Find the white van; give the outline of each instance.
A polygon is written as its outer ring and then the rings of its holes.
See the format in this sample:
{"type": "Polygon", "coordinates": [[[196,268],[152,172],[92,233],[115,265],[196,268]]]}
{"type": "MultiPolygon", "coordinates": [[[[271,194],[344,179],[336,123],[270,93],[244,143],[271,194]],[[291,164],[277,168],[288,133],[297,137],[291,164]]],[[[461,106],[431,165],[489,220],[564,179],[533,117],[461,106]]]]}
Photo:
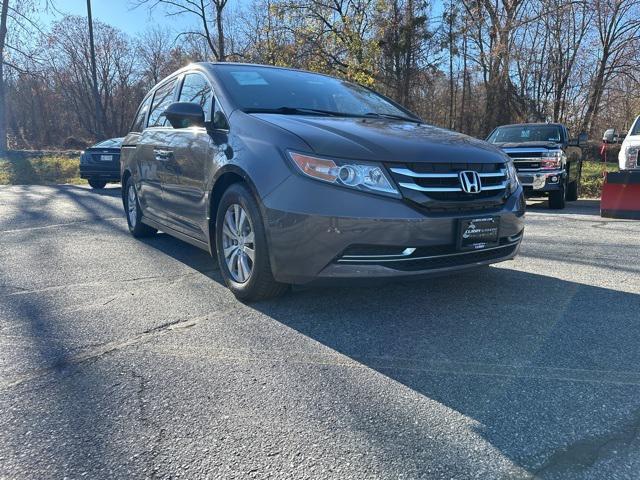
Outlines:
{"type": "Polygon", "coordinates": [[[622,143],[619,155],[619,166],[620,170],[640,170],[640,115],[635,120],[627,136],[622,143]]]}

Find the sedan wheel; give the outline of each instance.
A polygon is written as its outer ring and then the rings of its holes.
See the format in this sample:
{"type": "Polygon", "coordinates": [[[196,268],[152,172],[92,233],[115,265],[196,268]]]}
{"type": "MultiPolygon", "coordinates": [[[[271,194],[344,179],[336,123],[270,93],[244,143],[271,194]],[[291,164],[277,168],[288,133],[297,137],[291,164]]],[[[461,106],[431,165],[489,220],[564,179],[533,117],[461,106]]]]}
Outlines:
{"type": "Polygon", "coordinates": [[[225,213],[222,234],[222,240],[225,260],[228,270],[235,281],[242,284],[247,282],[251,276],[255,259],[255,236],[251,220],[241,205],[237,204],[231,204],[225,213]]]}

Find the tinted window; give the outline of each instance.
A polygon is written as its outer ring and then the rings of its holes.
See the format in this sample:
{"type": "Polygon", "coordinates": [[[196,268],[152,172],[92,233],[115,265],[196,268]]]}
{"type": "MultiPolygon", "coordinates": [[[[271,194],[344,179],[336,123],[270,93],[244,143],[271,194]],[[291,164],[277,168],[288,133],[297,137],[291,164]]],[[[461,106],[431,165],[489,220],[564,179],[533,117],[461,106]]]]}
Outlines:
{"type": "Polygon", "coordinates": [[[93,146],[92,148],[121,148],[123,138],[112,138],[114,139],[109,139],[101,142],[93,146]]]}
{"type": "Polygon", "coordinates": [[[408,113],[395,106],[383,97],[376,93],[358,85],[346,81],[323,75],[275,68],[232,65],[221,65],[216,67],[223,84],[238,107],[245,110],[258,109],[277,109],[283,107],[325,110],[350,115],[383,114],[399,115],[407,117],[408,113]]]}
{"type": "Polygon", "coordinates": [[[151,95],[144,100],[140,106],[137,114],[133,124],[130,131],[137,132],[142,132],[145,127],[145,122],[144,124],[148,110],[151,103],[152,97],[151,95]]]}
{"type": "Polygon", "coordinates": [[[190,73],[185,76],[180,95],[178,100],[181,102],[197,103],[202,107],[205,113],[205,120],[209,121],[211,117],[212,93],[211,87],[206,79],[202,75],[195,73],[190,73]]]}
{"type": "Polygon", "coordinates": [[[635,136],[636,135],[640,135],[640,117],[638,117],[635,122],[635,125],[634,125],[630,134],[631,135],[635,136]]]}
{"type": "Polygon", "coordinates": [[[536,142],[560,142],[564,141],[561,127],[556,125],[520,125],[514,126],[499,127],[492,133],[488,139],[489,143],[513,143],[536,142]]]}
{"type": "Polygon", "coordinates": [[[173,103],[173,94],[175,83],[175,79],[157,89],[154,96],[152,109],[149,115],[148,125],[149,127],[160,126],[164,126],[166,122],[166,117],[162,114],[170,104],[173,103]]]}

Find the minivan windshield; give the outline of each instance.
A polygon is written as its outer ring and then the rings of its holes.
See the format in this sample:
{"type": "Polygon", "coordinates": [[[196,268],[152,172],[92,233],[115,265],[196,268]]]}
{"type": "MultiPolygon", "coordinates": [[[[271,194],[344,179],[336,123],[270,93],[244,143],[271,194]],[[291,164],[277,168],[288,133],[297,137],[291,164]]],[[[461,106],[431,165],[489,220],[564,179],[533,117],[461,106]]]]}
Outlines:
{"type": "Polygon", "coordinates": [[[275,113],[293,115],[308,115],[372,117],[397,118],[416,122],[420,120],[412,114],[398,107],[380,95],[364,87],[342,80],[324,75],[292,70],[257,66],[235,65],[216,66],[221,81],[237,107],[248,113],[275,113]]]}
{"type": "Polygon", "coordinates": [[[492,132],[487,141],[494,144],[511,143],[540,142],[563,142],[562,129],[557,125],[515,125],[513,126],[506,126],[498,128],[492,132]]]}

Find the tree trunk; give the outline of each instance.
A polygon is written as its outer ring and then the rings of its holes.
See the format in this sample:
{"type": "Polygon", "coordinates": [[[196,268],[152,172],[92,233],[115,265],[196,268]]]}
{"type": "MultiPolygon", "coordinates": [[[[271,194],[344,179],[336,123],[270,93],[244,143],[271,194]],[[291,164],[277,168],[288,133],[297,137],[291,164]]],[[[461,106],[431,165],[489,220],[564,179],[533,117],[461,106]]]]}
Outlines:
{"type": "Polygon", "coordinates": [[[460,110],[458,126],[459,130],[463,132],[468,134],[469,130],[466,119],[466,108],[467,86],[467,38],[466,33],[463,36],[463,69],[462,88],[460,110]]]}
{"type": "Polygon", "coordinates": [[[449,118],[448,125],[449,129],[454,129],[454,89],[453,66],[454,45],[453,44],[454,40],[453,25],[454,21],[453,2],[450,2],[448,27],[449,65],[449,118]]]}
{"type": "Polygon", "coordinates": [[[218,49],[218,61],[222,62],[226,61],[225,44],[224,30],[223,17],[223,10],[226,3],[216,4],[216,22],[218,38],[217,37],[218,49]]]}
{"type": "Polygon", "coordinates": [[[581,126],[581,131],[590,134],[592,133],[593,121],[597,115],[605,81],[605,73],[608,61],[608,51],[605,50],[599,63],[598,70],[591,89],[588,106],[581,126]]]}
{"type": "Polygon", "coordinates": [[[7,31],[8,12],[9,0],[4,0],[2,4],[2,9],[0,15],[0,153],[6,152],[7,148],[7,125],[6,102],[6,95],[4,73],[4,50],[7,31]]]}

